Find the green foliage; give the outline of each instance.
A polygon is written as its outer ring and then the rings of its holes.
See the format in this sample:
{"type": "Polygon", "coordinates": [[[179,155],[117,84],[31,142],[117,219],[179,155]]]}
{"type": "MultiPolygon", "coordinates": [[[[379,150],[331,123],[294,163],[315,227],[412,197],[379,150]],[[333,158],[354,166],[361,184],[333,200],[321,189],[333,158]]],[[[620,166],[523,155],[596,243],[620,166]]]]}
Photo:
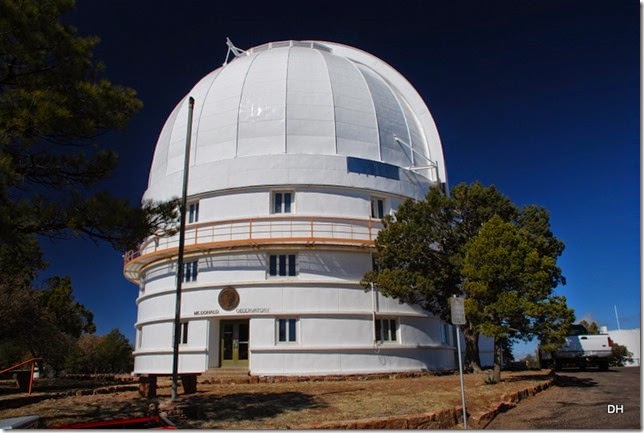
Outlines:
{"type": "Polygon", "coordinates": [[[633,362],[633,353],[629,352],[626,346],[618,345],[620,344],[613,343],[611,356],[609,360],[609,365],[617,367],[621,367],[625,366],[627,362],[633,362]]]}
{"type": "Polygon", "coordinates": [[[497,345],[497,363],[502,351],[518,339],[528,340],[536,336],[554,345],[561,342],[574,316],[563,297],[553,295],[553,288],[566,282],[556,262],[565,245],[551,233],[548,212],[541,207],[532,205],[519,209],[506,197],[494,188],[474,183],[457,185],[448,197],[436,189],[431,189],[423,201],[408,200],[399,207],[394,217],[387,217],[376,241],[378,269],[367,273],[361,282],[366,289],[373,282],[383,294],[406,303],[419,305],[445,320],[449,320],[448,298],[455,294],[465,295],[465,310],[468,323],[463,328],[466,344],[466,362],[471,368],[480,367],[477,344],[479,333],[494,337],[497,345]]]}
{"type": "Polygon", "coordinates": [[[46,281],[42,290],[34,290],[30,287],[17,287],[10,291],[0,290],[0,314],[3,319],[0,325],[0,334],[2,338],[15,353],[20,353],[22,359],[29,357],[43,357],[48,365],[57,370],[62,369],[69,349],[82,333],[91,333],[95,331],[92,313],[74,299],[70,277],[55,277],[46,281]]]}
{"type": "Polygon", "coordinates": [[[100,373],[128,373],[132,371],[133,365],[132,347],[127,339],[117,328],[105,335],[100,336],[85,334],[79,338],[66,358],[65,367],[67,373],[95,374],[100,373]]]}
{"type": "Polygon", "coordinates": [[[130,248],[156,230],[177,219],[176,202],[169,205],[150,203],[141,208],[95,188],[100,181],[110,176],[117,163],[117,156],[114,151],[97,147],[96,139],[109,131],[123,128],[142,105],[133,89],[113,84],[103,76],[104,66],[92,57],[99,38],[79,36],[74,27],[60,23],[60,17],[74,7],[73,0],[0,0],[0,131],[0,226],[11,237],[38,235],[57,238],[81,235],[110,242],[118,249],[130,248]]]}
{"type": "Polygon", "coordinates": [[[580,320],[579,324],[584,326],[586,329],[589,335],[595,335],[600,334],[600,330],[599,327],[596,322],[592,321],[594,322],[589,323],[589,322],[585,320],[580,320]]]}
{"type": "Polygon", "coordinates": [[[81,333],[93,331],[91,313],[73,300],[70,280],[58,277],[46,283],[43,291],[32,288],[32,282],[46,266],[38,242],[39,237],[59,239],[81,236],[94,240],[104,240],[121,250],[131,248],[157,230],[175,226],[178,216],[178,200],[165,203],[149,202],[140,207],[100,190],[100,182],[111,175],[118,161],[114,150],[98,147],[98,138],[113,130],[122,129],[142,106],[133,89],[111,83],[104,75],[104,66],[94,58],[93,51],[100,40],[96,37],[83,37],[72,26],[61,23],[61,17],[74,8],[74,0],[0,0],[0,318],[0,338],[34,355],[45,356],[50,364],[60,367],[66,350],[81,333]]]}

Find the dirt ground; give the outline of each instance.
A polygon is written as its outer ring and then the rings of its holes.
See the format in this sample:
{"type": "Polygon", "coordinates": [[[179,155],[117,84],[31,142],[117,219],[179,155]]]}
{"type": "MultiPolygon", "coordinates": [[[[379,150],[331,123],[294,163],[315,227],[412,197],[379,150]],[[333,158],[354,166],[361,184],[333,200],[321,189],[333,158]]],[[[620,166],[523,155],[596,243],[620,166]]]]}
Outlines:
{"type": "MultiPolygon", "coordinates": [[[[157,399],[142,398],[136,390],[93,395],[54,396],[60,389],[50,389],[43,393],[37,388],[33,395],[42,401],[11,408],[2,401],[11,397],[6,391],[0,397],[0,418],[39,414],[48,428],[68,424],[88,421],[125,418],[146,415],[150,404],[158,402],[161,407],[179,407],[183,410],[169,412],[170,418],[179,428],[238,429],[261,429],[296,428],[329,421],[350,420],[428,413],[460,405],[461,401],[459,378],[457,374],[446,376],[428,376],[400,379],[242,384],[199,384],[197,393],[189,396],[181,395],[179,402],[170,402],[171,389],[169,381],[160,381],[157,399]]],[[[504,372],[500,383],[491,386],[485,383],[486,373],[465,375],[466,407],[470,415],[486,410],[504,399],[504,395],[536,385],[549,379],[545,371],[504,372]]]]}

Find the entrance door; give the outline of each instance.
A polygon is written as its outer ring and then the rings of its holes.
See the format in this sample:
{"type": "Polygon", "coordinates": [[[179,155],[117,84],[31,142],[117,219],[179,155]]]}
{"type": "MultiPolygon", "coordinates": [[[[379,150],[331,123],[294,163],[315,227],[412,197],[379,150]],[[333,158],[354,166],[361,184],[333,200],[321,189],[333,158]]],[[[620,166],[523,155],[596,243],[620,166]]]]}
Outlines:
{"type": "Polygon", "coordinates": [[[222,359],[221,364],[222,367],[243,367],[248,366],[249,346],[249,320],[222,320],[220,324],[220,351],[222,359]]]}

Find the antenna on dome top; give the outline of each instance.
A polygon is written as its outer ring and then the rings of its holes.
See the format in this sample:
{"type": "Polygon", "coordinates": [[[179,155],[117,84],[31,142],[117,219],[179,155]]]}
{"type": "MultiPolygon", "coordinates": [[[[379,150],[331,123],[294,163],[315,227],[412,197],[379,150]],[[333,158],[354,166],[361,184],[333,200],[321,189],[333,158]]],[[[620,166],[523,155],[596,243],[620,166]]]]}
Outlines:
{"type": "Polygon", "coordinates": [[[227,65],[231,51],[232,51],[236,58],[242,55],[247,55],[247,52],[243,50],[236,47],[231,40],[227,36],[226,40],[226,44],[228,47],[228,49],[225,61],[223,64],[223,66],[227,65]]]}

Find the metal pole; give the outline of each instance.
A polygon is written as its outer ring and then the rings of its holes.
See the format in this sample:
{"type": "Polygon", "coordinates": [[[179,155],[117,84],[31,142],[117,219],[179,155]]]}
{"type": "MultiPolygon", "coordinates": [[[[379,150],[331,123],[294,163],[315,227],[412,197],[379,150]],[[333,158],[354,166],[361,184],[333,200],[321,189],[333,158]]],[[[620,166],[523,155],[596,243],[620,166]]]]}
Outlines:
{"type": "Polygon", "coordinates": [[[175,308],[173,350],[172,381],[172,399],[177,399],[177,394],[179,348],[181,325],[180,319],[181,303],[181,292],[184,275],[184,258],[186,214],[189,167],[190,157],[190,150],[192,126],[192,121],[194,105],[194,98],[189,97],[189,105],[187,131],[184,160],[183,183],[182,195],[180,209],[180,219],[179,246],[177,266],[177,282],[175,308]]]}
{"type": "Polygon", "coordinates": [[[376,298],[375,287],[373,283],[370,283],[371,287],[372,301],[372,332],[374,348],[377,343],[376,326],[376,298]]]}
{"type": "Polygon", "coordinates": [[[460,339],[460,335],[458,331],[460,330],[460,326],[456,326],[457,330],[456,337],[457,335],[457,345],[459,368],[459,372],[461,392],[462,403],[463,417],[464,429],[467,429],[467,418],[465,400],[465,396],[463,376],[462,358],[461,351],[460,339]]]}
{"type": "Polygon", "coordinates": [[[614,305],[615,314],[617,323],[618,330],[621,330],[618,316],[616,305],[614,305]]]}

